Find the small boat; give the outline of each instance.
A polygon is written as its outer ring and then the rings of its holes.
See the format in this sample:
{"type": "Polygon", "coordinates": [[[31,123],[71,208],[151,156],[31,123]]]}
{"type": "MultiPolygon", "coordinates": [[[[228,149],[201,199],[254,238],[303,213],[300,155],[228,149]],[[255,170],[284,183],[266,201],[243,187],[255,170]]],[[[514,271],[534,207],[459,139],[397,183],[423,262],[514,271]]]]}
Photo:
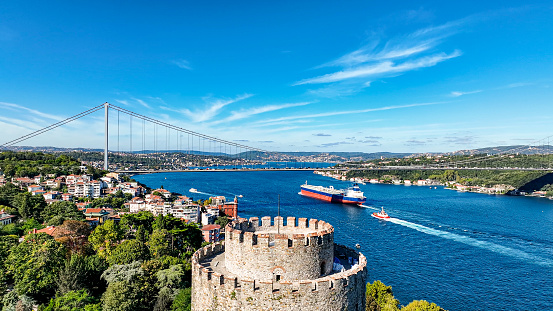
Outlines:
{"type": "Polygon", "coordinates": [[[190,187],[189,192],[193,193],[197,193],[198,192],[196,188],[191,188],[190,187]]]}
{"type": "Polygon", "coordinates": [[[362,248],[361,247],[359,243],[358,243],[354,246],[358,249],[362,248]]]}
{"type": "Polygon", "coordinates": [[[384,210],[382,206],[382,210],[380,212],[376,212],[371,215],[374,217],[380,219],[389,219],[390,217],[384,210]]]}
{"type": "Polygon", "coordinates": [[[242,198],[244,196],[240,194],[240,195],[237,196],[240,198],[242,198]]]}

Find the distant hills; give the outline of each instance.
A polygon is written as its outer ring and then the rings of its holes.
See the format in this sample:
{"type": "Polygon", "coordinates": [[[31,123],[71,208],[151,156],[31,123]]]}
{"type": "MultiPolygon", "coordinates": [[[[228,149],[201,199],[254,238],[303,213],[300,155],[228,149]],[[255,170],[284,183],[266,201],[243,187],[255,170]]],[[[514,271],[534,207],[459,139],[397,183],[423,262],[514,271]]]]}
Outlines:
{"type": "MultiPolygon", "coordinates": [[[[512,145],[510,146],[501,146],[480,148],[476,149],[460,150],[452,152],[406,153],[380,152],[369,153],[361,152],[277,152],[279,154],[298,159],[304,158],[324,158],[330,161],[361,161],[383,158],[393,158],[414,157],[424,155],[462,155],[489,154],[491,155],[505,153],[513,153],[530,155],[537,154],[549,154],[553,153],[553,146],[549,145],[535,146],[512,145]]],[[[103,152],[103,149],[81,148],[63,148],[43,146],[36,147],[30,146],[11,146],[3,150],[40,152],[53,153],[78,152],[103,152]]],[[[191,151],[182,151],[182,152],[196,155],[215,156],[228,156],[228,154],[217,152],[206,152],[193,150],[191,151]]],[[[257,157],[266,158],[268,154],[261,152],[254,151],[250,152],[243,152],[237,155],[240,157],[257,157]]],[[[174,150],[146,150],[142,151],[133,151],[134,154],[139,153],[145,154],[156,153],[174,153],[174,150]]],[[[122,150],[121,153],[129,153],[122,150]]]]}

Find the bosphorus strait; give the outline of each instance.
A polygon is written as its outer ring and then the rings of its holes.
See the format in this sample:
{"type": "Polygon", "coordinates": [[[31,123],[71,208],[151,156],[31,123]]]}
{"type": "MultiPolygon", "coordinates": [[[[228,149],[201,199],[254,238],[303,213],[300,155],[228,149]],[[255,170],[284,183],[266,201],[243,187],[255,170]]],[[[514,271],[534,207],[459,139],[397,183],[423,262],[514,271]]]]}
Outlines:
{"type": "Polygon", "coordinates": [[[447,310],[549,310],[553,308],[553,298],[549,295],[553,290],[553,237],[548,233],[553,232],[553,203],[546,199],[488,195],[465,193],[426,186],[360,185],[367,198],[366,207],[328,203],[299,195],[299,186],[307,180],[311,183],[343,188],[349,184],[306,172],[284,172],[209,172],[136,175],[134,179],[151,187],[163,186],[170,191],[192,196],[196,199],[205,199],[212,195],[223,195],[229,198],[242,195],[239,199],[239,216],[246,218],[260,215],[277,216],[278,195],[280,195],[280,215],[324,219],[336,228],[335,242],[352,247],[358,243],[367,259],[368,281],[379,280],[393,287],[395,295],[403,305],[416,298],[435,302],[447,310]],[[392,217],[390,221],[377,220],[369,215],[383,205],[392,217]],[[187,193],[190,187],[198,188],[199,193],[187,193]]]}

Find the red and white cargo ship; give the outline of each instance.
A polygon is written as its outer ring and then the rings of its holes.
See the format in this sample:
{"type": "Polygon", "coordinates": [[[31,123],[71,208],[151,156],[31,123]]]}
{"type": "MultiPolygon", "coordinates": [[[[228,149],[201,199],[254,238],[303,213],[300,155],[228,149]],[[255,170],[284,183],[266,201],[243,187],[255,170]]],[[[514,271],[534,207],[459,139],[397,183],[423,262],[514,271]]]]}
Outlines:
{"type": "Polygon", "coordinates": [[[306,180],[306,183],[301,186],[301,190],[300,194],[310,197],[334,203],[356,204],[358,205],[363,204],[366,200],[366,198],[361,190],[357,184],[344,190],[336,189],[332,186],[327,187],[311,185],[308,185],[306,180]]]}

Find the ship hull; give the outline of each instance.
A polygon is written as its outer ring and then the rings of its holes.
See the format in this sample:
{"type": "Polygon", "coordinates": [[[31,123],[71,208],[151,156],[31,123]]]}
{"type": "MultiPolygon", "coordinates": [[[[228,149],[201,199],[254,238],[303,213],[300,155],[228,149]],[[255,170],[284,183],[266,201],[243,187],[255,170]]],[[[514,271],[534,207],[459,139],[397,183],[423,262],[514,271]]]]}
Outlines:
{"type": "Polygon", "coordinates": [[[302,186],[301,189],[301,194],[305,196],[330,202],[334,203],[353,204],[357,205],[362,204],[366,201],[366,198],[355,198],[347,197],[339,193],[331,193],[319,190],[306,188],[302,186]]]}

